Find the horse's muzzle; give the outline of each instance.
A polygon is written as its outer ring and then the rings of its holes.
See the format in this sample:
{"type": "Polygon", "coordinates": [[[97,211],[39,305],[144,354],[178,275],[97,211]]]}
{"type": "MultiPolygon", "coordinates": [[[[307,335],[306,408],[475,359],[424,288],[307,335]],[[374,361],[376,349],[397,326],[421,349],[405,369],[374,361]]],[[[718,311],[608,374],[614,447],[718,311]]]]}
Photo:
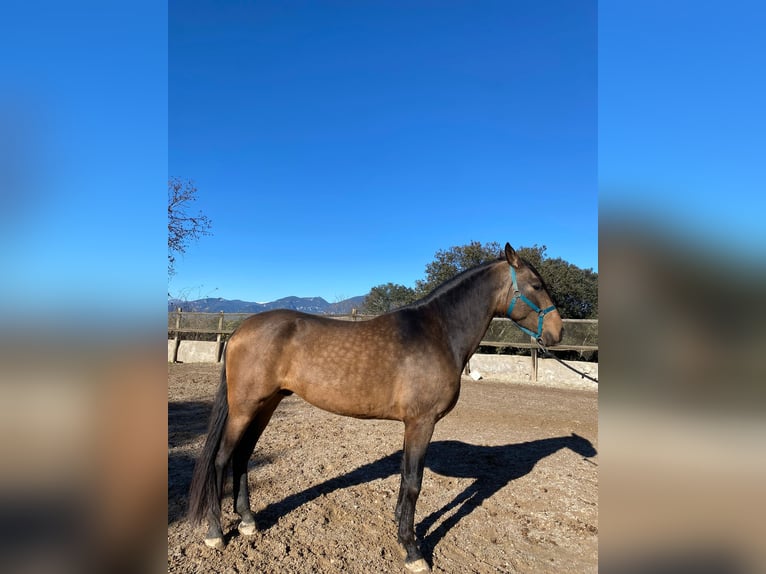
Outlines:
{"type": "Polygon", "coordinates": [[[562,340],[564,330],[562,326],[554,332],[548,329],[544,329],[541,337],[541,341],[544,347],[548,347],[553,346],[557,344],[562,340]]]}

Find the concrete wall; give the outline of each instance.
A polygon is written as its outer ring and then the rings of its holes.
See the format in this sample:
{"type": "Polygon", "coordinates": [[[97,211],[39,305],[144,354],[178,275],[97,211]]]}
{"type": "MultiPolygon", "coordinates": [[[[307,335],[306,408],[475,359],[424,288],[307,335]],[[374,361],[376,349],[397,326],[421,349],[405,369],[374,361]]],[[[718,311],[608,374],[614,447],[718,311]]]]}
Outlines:
{"type": "MultiPolygon", "coordinates": [[[[532,384],[569,388],[598,389],[597,383],[583,378],[568,369],[553,359],[538,358],[538,378],[536,382],[532,382],[533,367],[531,357],[523,356],[484,354],[476,354],[471,357],[469,363],[473,376],[480,375],[482,379],[494,380],[507,382],[524,383],[528,382],[532,384]]],[[[566,361],[569,365],[598,379],[598,363],[575,361],[566,361]]]]}
{"type": "MultiPolygon", "coordinates": [[[[185,363],[213,363],[217,361],[216,352],[216,342],[198,341],[180,341],[177,358],[178,362],[185,363]]],[[[168,340],[168,361],[172,361],[175,342],[172,340],[168,340]]]]}
{"type": "MultiPolygon", "coordinates": [[[[470,367],[474,375],[486,379],[513,382],[531,382],[532,374],[532,363],[530,357],[498,355],[489,355],[475,354],[470,361],[470,367]]],[[[597,389],[597,384],[582,378],[564,367],[552,359],[538,359],[538,380],[535,384],[550,386],[597,389]]],[[[200,341],[180,341],[177,360],[182,363],[216,363],[216,343],[200,341]]],[[[594,377],[598,377],[598,363],[580,362],[568,362],[574,367],[594,377]]],[[[168,361],[172,360],[174,341],[168,340],[168,361]]]]}

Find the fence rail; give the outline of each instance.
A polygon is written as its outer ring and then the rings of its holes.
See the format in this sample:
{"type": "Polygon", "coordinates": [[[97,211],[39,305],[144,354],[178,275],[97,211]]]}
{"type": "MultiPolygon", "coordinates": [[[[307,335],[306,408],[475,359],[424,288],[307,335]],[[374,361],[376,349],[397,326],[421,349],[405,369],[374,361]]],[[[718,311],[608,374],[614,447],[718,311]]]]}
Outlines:
{"type": "MultiPolygon", "coordinates": [[[[216,342],[215,353],[216,361],[220,362],[224,343],[227,337],[231,335],[242,321],[252,315],[247,313],[212,313],[184,312],[180,309],[168,313],[168,337],[173,343],[172,362],[177,362],[180,343],[186,338],[203,337],[216,342]]],[[[533,339],[517,329],[508,318],[494,318],[480,345],[486,347],[521,349],[530,351],[532,362],[533,380],[537,380],[537,346],[533,339]]],[[[552,352],[575,351],[584,356],[598,352],[598,319],[563,319],[565,326],[562,343],[549,349],[552,352]]],[[[354,313],[350,315],[340,315],[328,316],[336,319],[352,321],[367,320],[375,316],[354,313]]]]}

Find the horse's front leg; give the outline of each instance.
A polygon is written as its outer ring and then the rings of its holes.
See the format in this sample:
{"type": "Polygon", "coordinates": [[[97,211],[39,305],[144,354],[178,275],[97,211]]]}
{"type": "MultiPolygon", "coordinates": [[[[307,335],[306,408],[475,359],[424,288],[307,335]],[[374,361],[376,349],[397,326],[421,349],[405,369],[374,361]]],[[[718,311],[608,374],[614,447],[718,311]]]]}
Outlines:
{"type": "Polygon", "coordinates": [[[418,420],[405,422],[405,434],[400,491],[395,516],[398,521],[398,541],[402,546],[405,553],[405,567],[412,572],[429,572],[430,568],[423,556],[417,543],[414,530],[415,507],[421,489],[424,465],[425,454],[434,429],[434,421],[429,421],[418,420]]]}

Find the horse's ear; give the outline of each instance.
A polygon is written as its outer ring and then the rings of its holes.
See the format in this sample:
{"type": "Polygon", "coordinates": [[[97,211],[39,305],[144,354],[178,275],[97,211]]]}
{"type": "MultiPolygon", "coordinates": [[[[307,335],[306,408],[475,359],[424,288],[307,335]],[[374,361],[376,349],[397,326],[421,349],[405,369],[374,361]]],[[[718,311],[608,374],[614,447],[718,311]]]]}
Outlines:
{"type": "Polygon", "coordinates": [[[505,256],[508,263],[512,266],[517,269],[521,266],[521,259],[509,243],[506,243],[505,248],[505,256]]]}

